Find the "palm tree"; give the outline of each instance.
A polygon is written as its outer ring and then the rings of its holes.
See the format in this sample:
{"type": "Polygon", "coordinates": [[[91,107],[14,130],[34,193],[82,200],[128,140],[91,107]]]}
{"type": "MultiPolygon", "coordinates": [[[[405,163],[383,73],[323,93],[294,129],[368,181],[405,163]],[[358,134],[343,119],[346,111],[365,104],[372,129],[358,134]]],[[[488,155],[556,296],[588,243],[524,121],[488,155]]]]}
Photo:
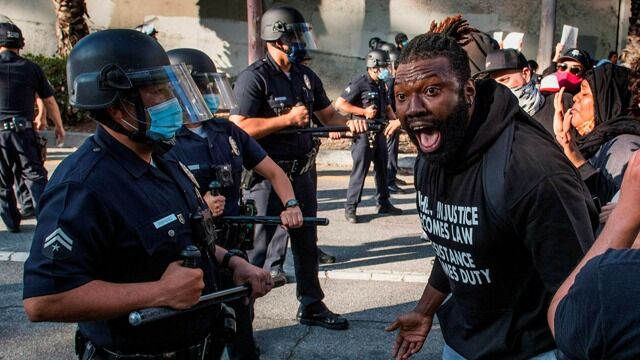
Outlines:
{"type": "Polygon", "coordinates": [[[58,54],[64,57],[68,55],[72,48],[80,39],[89,34],[89,29],[86,22],[85,16],[89,18],[85,0],[52,0],[54,4],[57,18],[56,25],[57,44],[58,54]]]}

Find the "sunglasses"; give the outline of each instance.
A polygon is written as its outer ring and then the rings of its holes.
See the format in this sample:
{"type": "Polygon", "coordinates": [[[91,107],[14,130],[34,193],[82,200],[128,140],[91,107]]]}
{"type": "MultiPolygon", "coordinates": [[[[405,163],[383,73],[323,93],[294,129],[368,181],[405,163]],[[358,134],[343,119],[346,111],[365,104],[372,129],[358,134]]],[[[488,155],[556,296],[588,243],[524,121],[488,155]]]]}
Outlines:
{"type": "Polygon", "coordinates": [[[582,73],[582,69],[578,66],[570,66],[565,63],[561,63],[556,66],[557,71],[561,71],[563,72],[568,70],[571,73],[575,75],[581,75],[582,73]]]}

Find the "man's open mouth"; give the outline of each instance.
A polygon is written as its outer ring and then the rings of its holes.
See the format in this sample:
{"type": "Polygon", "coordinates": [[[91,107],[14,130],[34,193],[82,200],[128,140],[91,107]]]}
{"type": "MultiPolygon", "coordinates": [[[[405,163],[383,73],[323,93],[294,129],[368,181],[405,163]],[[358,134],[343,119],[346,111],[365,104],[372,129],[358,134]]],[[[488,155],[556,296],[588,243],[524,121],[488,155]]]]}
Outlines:
{"type": "Polygon", "coordinates": [[[439,149],[441,145],[442,141],[442,136],[441,131],[432,125],[420,125],[416,124],[416,125],[410,127],[416,140],[419,145],[421,151],[425,153],[430,153],[435,151],[439,149]]]}

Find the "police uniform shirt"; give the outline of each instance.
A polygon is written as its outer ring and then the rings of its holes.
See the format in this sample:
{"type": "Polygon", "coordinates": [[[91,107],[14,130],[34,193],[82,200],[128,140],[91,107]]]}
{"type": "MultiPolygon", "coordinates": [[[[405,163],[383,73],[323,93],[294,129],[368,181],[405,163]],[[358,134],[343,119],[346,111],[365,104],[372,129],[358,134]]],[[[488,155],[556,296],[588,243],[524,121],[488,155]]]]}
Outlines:
{"type": "MultiPolygon", "coordinates": [[[[234,91],[239,106],[231,111],[231,115],[240,115],[246,117],[270,118],[278,116],[278,109],[282,107],[290,108],[301,102],[308,108],[311,117],[313,112],[320,111],[331,105],[331,103],[326,94],[321,80],[312,70],[302,64],[292,64],[288,75],[281,70],[268,53],[266,58],[259,60],[240,73],[234,85],[234,91]]],[[[283,135],[271,134],[258,140],[259,143],[274,160],[288,160],[299,159],[312,150],[313,146],[313,139],[311,134],[293,134],[283,135]]]]}
{"type": "Polygon", "coordinates": [[[166,156],[174,158],[186,165],[196,178],[202,195],[208,191],[208,186],[212,181],[218,180],[213,166],[231,164],[234,186],[221,189],[221,194],[225,196],[225,207],[223,215],[240,215],[240,206],[239,208],[241,176],[243,168],[251,170],[267,156],[265,151],[255,140],[232,122],[222,119],[212,119],[202,124],[202,129],[206,133],[206,138],[201,137],[185,127],[181,128],[176,136],[176,145],[166,156]]]}
{"type": "MultiPolygon", "coordinates": [[[[196,211],[200,203],[194,184],[176,162],[154,157],[154,166],[146,162],[98,126],[95,136],[87,140],[78,150],[63,161],[54,173],[41,199],[41,208],[29,256],[24,267],[24,298],[56,294],[76,288],[95,280],[117,283],[149,282],[159,280],[170,262],[180,260],[180,252],[188,245],[193,244],[189,215],[196,211]]],[[[198,343],[211,331],[213,309],[207,311],[198,311],[139,327],[129,326],[126,315],[103,321],[87,321],[79,323],[80,332],[97,346],[126,353],[152,353],[178,350],[198,343]]],[[[212,265],[204,253],[201,263],[205,276],[205,293],[213,291],[212,265]]]]}
{"type": "Polygon", "coordinates": [[[366,71],[365,73],[357,76],[351,80],[340,96],[352,105],[365,109],[371,105],[375,105],[378,109],[376,118],[384,118],[386,114],[386,108],[388,103],[386,85],[383,81],[374,81],[366,71]],[[370,100],[369,96],[377,98],[375,100],[370,100]]]}
{"type": "Polygon", "coordinates": [[[35,117],[34,108],[35,94],[37,93],[40,98],[48,98],[54,94],[54,90],[48,81],[42,69],[36,64],[28,60],[23,58],[11,51],[4,51],[0,53],[0,115],[8,115],[24,117],[31,121],[35,117]]]}

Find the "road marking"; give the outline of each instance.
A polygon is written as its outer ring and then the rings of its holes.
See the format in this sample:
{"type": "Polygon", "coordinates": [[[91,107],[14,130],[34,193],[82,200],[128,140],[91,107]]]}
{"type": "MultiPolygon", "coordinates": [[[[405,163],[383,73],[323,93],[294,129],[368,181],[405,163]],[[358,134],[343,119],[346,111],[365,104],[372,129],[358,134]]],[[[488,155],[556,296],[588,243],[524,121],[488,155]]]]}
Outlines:
{"type": "MultiPolygon", "coordinates": [[[[320,270],[318,273],[318,279],[347,280],[382,281],[389,282],[396,282],[417,283],[426,284],[432,266],[428,266],[426,273],[404,272],[399,272],[379,270],[371,270],[367,271],[355,270],[320,270]]],[[[20,252],[0,251],[0,261],[25,262],[29,254],[28,252],[20,252]]],[[[294,268],[284,267],[287,274],[288,282],[295,282],[294,268]]]]}
{"type": "Polygon", "coordinates": [[[0,261],[25,262],[29,254],[28,252],[18,252],[0,251],[0,261]]]}

